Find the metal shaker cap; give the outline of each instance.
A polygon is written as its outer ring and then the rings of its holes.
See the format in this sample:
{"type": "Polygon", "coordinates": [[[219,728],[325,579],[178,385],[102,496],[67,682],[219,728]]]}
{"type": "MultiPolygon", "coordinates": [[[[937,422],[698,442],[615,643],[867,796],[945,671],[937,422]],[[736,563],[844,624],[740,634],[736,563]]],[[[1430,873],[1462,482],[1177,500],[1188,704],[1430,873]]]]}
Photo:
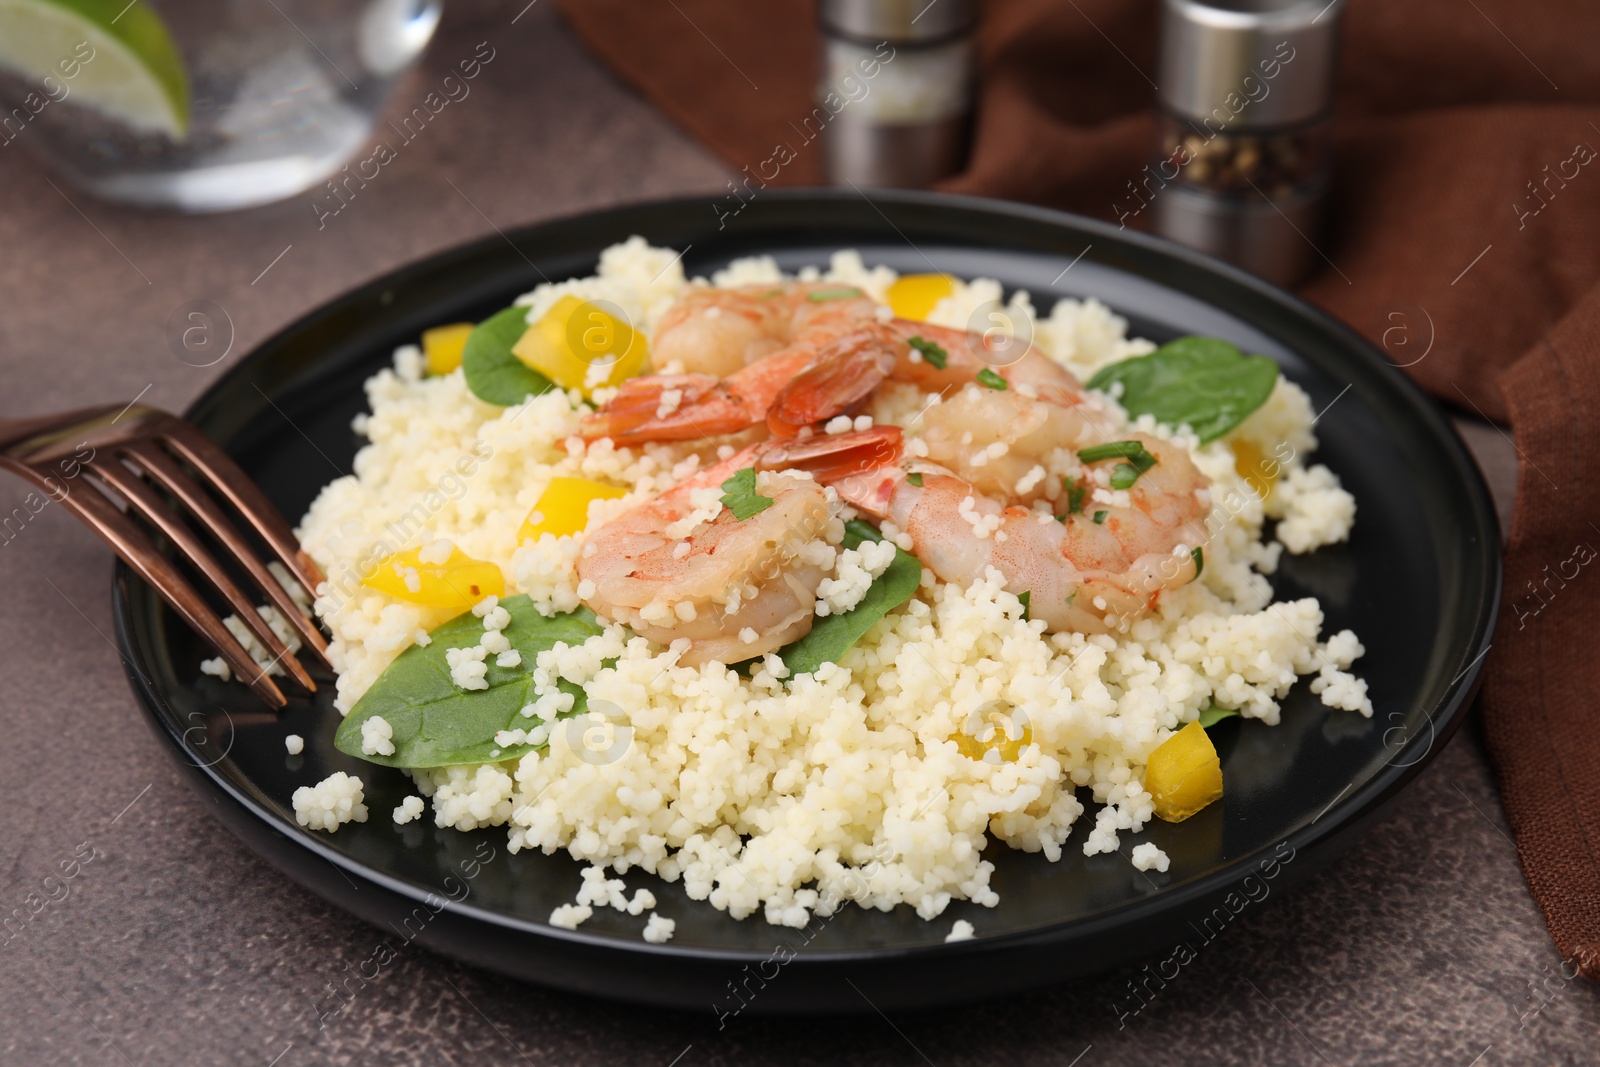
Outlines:
{"type": "Polygon", "coordinates": [[[897,44],[929,43],[961,35],[973,29],[978,19],[979,0],[819,0],[819,18],[824,30],[864,41],[897,44]]]}
{"type": "Polygon", "coordinates": [[[1235,130],[1290,125],[1325,114],[1332,100],[1338,29],[1346,0],[1163,0],[1158,96],[1165,108],[1200,121],[1212,116],[1215,125],[1235,130]]]}

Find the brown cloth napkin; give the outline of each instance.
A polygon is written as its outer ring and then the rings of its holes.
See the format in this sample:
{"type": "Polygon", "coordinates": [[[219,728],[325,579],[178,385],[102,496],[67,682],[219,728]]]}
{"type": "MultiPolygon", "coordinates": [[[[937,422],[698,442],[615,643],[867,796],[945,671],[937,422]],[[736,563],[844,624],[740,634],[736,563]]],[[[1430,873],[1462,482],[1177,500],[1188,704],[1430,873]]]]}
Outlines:
{"type": "MultiPolygon", "coordinates": [[[[1600,637],[1591,606],[1600,595],[1600,195],[1600,68],[1591,53],[1600,33],[1600,8],[1586,0],[1514,5],[1505,0],[1349,0],[1338,89],[1335,189],[1326,233],[1317,243],[1325,264],[1299,291],[1384,347],[1408,371],[1444,403],[1512,425],[1521,465],[1506,560],[1506,591],[1483,694],[1486,731],[1524,872],[1564,961],[1600,981],[1600,717],[1592,713],[1600,637]]],[[[968,170],[943,185],[948,190],[1041,203],[1111,220],[1148,156],[1155,77],[1157,7],[1151,0],[989,0],[981,30],[981,88],[973,154],[968,170]]],[[[753,167],[782,142],[797,142],[792,124],[809,112],[817,44],[809,0],[558,0],[576,32],[625,79],[736,168],[753,167]]],[[[806,185],[821,179],[814,150],[806,146],[775,182],[806,185]]]]}

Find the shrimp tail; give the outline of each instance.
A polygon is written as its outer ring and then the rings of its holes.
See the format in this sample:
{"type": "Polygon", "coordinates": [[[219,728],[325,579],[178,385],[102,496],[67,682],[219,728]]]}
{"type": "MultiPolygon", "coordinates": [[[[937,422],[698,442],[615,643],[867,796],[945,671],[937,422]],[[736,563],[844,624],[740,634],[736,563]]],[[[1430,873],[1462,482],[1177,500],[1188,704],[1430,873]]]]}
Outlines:
{"type": "Polygon", "coordinates": [[[661,432],[670,421],[670,415],[686,408],[692,410],[711,397],[720,382],[714,376],[700,374],[652,375],[630,379],[622,383],[615,397],[600,410],[583,418],[579,435],[587,441],[609,436],[619,444],[629,444],[641,441],[666,439],[661,432]],[[674,390],[678,394],[663,413],[663,403],[674,390]]]}
{"type": "Polygon", "coordinates": [[[755,465],[766,470],[798,469],[807,471],[823,484],[834,484],[883,467],[895,471],[903,449],[902,431],[898,426],[887,425],[856,432],[774,440],[761,447],[755,465]]]}
{"type": "Polygon", "coordinates": [[[897,350],[907,348],[906,343],[887,329],[875,327],[849,333],[826,345],[811,364],[794,377],[775,397],[767,413],[768,428],[779,437],[793,436],[801,427],[813,425],[855,409],[891,374],[900,358],[897,350]]]}
{"type": "Polygon", "coordinates": [[[610,436],[619,446],[665,440],[687,440],[739,432],[765,421],[777,438],[795,437],[801,429],[858,409],[903,359],[908,344],[886,325],[870,324],[835,337],[818,346],[819,329],[721,379],[702,374],[651,375],[625,381],[614,398],[598,412],[584,419],[580,433],[587,441],[610,436]]]}
{"type": "Polygon", "coordinates": [[[723,379],[701,374],[649,375],[624,381],[616,396],[596,413],[585,418],[579,433],[586,441],[610,436],[617,445],[627,446],[652,441],[691,440],[739,432],[761,422],[780,391],[811,363],[812,351],[795,346],[764,358],[723,379]]]}
{"type": "Polygon", "coordinates": [[[839,479],[826,482],[834,487],[844,501],[875,518],[882,519],[889,515],[891,499],[904,478],[905,472],[895,465],[882,465],[851,473],[839,479]]]}

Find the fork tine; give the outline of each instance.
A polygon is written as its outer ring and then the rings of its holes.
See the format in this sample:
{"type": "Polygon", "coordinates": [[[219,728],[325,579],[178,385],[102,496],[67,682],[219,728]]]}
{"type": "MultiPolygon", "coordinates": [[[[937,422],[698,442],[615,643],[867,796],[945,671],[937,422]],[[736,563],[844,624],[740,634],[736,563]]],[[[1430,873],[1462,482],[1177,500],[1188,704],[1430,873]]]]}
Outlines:
{"type": "MultiPolygon", "coordinates": [[[[259,668],[240,643],[177,570],[156,548],[144,533],[92,485],[74,493],[70,491],[56,499],[78,515],[198,633],[218,651],[237,677],[245,681],[272,711],[282,710],[287,704],[285,696],[269,676],[259,668]]],[[[43,488],[51,489],[42,476],[20,464],[17,469],[43,488]]]]}
{"type": "Polygon", "coordinates": [[[267,543],[310,595],[315,596],[317,588],[325,579],[316,564],[301,550],[289,524],[254,483],[221,448],[187,423],[170,416],[151,429],[199,472],[213,489],[230,501],[267,543]]]}
{"type": "Polygon", "coordinates": [[[315,692],[317,686],[256,610],[253,602],[238,587],[195,535],[156,494],[152,488],[117,458],[96,457],[85,466],[85,472],[111,487],[127,501],[130,508],[156,527],[172,541],[182,555],[211,582],[233,608],[236,615],[270,653],[273,663],[279,663],[307,693],[315,692]]]}
{"type": "Polygon", "coordinates": [[[324,637],[313,621],[307,618],[283,586],[261,562],[252,546],[246,542],[222,510],[175,461],[153,442],[138,439],[123,447],[122,452],[181,501],[230,552],[237,561],[246,569],[288,622],[296,629],[304,644],[331,668],[324,637]]]}

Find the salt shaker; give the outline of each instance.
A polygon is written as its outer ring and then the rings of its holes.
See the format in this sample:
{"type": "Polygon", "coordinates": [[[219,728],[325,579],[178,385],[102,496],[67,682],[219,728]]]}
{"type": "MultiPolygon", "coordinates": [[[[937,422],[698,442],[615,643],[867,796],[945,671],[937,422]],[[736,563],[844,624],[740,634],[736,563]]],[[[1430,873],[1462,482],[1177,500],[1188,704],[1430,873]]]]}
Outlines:
{"type": "Polygon", "coordinates": [[[1294,284],[1318,261],[1319,222],[1330,179],[1330,128],[1338,32],[1345,0],[1162,0],[1156,156],[1133,191],[1142,206],[1149,205],[1156,233],[1232,262],[1280,285],[1294,284]]]}
{"type": "Polygon", "coordinates": [[[820,0],[821,60],[814,112],[803,121],[804,135],[819,140],[825,176],[831,183],[920,188],[960,170],[967,157],[973,102],[974,37],[979,0],[820,0]]]}

